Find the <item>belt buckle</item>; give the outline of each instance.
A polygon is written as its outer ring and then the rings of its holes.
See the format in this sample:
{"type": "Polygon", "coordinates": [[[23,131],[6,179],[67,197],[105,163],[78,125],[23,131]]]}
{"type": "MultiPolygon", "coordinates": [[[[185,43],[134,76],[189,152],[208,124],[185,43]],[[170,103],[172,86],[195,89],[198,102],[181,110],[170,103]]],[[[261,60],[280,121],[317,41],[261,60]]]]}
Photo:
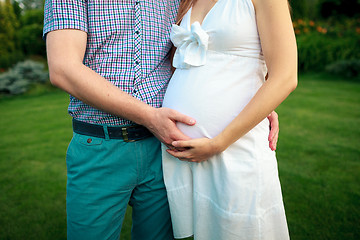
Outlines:
{"type": "Polygon", "coordinates": [[[129,140],[128,136],[128,132],[126,127],[122,127],[121,129],[122,131],[122,135],[124,142],[134,142],[137,140],[129,140]]]}

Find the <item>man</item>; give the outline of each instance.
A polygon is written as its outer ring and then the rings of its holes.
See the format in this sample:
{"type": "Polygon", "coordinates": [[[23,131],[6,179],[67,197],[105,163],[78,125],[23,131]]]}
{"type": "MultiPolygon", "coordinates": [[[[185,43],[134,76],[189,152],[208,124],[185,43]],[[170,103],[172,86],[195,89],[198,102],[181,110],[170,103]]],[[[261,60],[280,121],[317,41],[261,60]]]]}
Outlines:
{"type": "MultiPolygon", "coordinates": [[[[133,207],[133,216],[132,239],[173,239],[167,199],[162,177],[160,141],[171,147],[172,141],[189,139],[177,129],[176,122],[194,125],[196,120],[172,110],[160,107],[171,72],[171,65],[168,58],[171,45],[169,38],[170,27],[175,20],[179,1],[155,1],[133,0],[123,1],[45,0],[44,36],[46,40],[50,77],[51,83],[70,94],[69,114],[73,117],[74,135],[67,152],[67,223],[68,239],[118,239],[126,208],[128,203],[133,207]]],[[[276,145],[277,135],[277,118],[274,112],[272,120],[271,144],[276,145]]]]}

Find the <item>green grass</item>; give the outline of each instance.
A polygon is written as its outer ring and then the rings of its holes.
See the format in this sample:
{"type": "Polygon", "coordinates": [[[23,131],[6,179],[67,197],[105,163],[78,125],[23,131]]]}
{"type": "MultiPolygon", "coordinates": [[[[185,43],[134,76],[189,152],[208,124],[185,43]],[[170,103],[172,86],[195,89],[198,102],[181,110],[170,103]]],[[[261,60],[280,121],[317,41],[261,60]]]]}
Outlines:
{"type": "Polygon", "coordinates": [[[280,140],[277,153],[284,198],[290,232],[294,239],[360,239],[360,154],[360,84],[356,83],[340,81],[334,81],[334,77],[328,77],[321,75],[305,75],[300,78],[298,89],[279,107],[278,112],[280,116],[281,128],[280,140]]]}
{"type": "MultiPolygon", "coordinates": [[[[360,239],[360,84],[322,75],[309,74],[301,76],[298,88],[277,110],[280,116],[280,136],[277,153],[285,205],[291,238],[297,240],[360,239]]],[[[0,97],[0,239],[66,239],[65,187],[66,177],[65,152],[72,135],[71,120],[67,113],[68,95],[60,91],[45,92],[38,89],[30,94],[16,97],[0,97]]],[[[130,239],[131,217],[131,209],[128,210],[123,229],[123,240],[130,239]]]]}

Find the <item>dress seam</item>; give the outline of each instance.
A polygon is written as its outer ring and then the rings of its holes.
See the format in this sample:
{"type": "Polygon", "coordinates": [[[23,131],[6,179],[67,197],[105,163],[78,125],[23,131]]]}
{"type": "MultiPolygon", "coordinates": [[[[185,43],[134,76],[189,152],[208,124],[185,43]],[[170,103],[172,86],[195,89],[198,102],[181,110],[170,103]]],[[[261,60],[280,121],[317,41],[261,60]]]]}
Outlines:
{"type": "Polygon", "coordinates": [[[264,56],[261,54],[257,55],[259,56],[254,56],[242,55],[234,54],[224,51],[220,51],[212,50],[208,49],[207,52],[220,54],[222,55],[226,55],[236,57],[240,57],[238,58],[242,57],[246,58],[255,59],[259,60],[264,61],[264,56]]]}

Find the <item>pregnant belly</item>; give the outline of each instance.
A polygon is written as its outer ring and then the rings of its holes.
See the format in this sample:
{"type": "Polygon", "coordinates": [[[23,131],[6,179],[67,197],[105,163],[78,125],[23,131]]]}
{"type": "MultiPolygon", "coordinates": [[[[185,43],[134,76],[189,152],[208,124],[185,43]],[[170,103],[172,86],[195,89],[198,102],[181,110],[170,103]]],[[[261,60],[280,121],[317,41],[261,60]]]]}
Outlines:
{"type": "MultiPolygon", "coordinates": [[[[188,126],[181,123],[177,123],[179,129],[192,138],[206,137],[211,138],[217,135],[236,117],[251,99],[263,82],[253,71],[232,71],[228,69],[225,72],[222,67],[206,65],[201,67],[176,70],[170,82],[164,98],[163,107],[171,108],[196,119],[197,122],[195,126],[188,126]]],[[[247,66],[242,66],[245,70],[247,66]]]]}

